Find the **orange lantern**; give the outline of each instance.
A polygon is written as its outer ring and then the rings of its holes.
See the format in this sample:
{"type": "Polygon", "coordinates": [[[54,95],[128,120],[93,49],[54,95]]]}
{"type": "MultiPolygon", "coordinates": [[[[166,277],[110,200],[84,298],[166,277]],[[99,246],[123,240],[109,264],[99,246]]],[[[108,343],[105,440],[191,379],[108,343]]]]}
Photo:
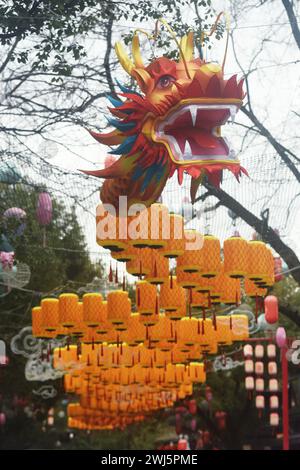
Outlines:
{"type": "Polygon", "coordinates": [[[136,284],[136,308],[140,315],[145,316],[151,315],[156,312],[158,308],[157,303],[157,291],[155,286],[146,281],[138,281],[136,284]]]}
{"type": "Polygon", "coordinates": [[[161,308],[167,312],[174,312],[182,307],[186,305],[186,294],[184,289],[178,285],[176,277],[169,277],[169,281],[163,284],[160,289],[160,296],[159,294],[161,308]]]}
{"type": "Polygon", "coordinates": [[[187,248],[183,254],[177,258],[177,265],[178,269],[188,273],[199,273],[202,271],[203,267],[202,251],[203,245],[203,237],[200,233],[195,230],[185,230],[184,233],[187,248]]]}
{"type": "Polygon", "coordinates": [[[81,321],[82,321],[82,316],[80,319],[80,313],[78,305],[78,296],[75,294],[69,293],[59,295],[59,322],[63,327],[67,328],[71,328],[81,321]]]}
{"type": "Polygon", "coordinates": [[[122,231],[122,224],[127,224],[126,218],[118,217],[108,212],[103,204],[98,204],[96,211],[96,240],[99,245],[114,252],[117,252],[125,250],[127,246],[126,239],[120,239],[120,234],[122,231]]]}
{"type": "Polygon", "coordinates": [[[164,257],[158,252],[153,251],[152,254],[152,260],[150,272],[146,276],[147,281],[152,284],[158,285],[167,282],[167,281],[169,277],[169,263],[168,259],[164,257]]]}
{"type": "Polygon", "coordinates": [[[131,313],[131,302],[128,296],[128,292],[120,290],[116,290],[108,293],[107,298],[107,317],[110,322],[114,325],[122,325],[126,323],[130,317],[131,313]]]}
{"type": "Polygon", "coordinates": [[[126,269],[128,273],[134,276],[143,276],[149,274],[150,271],[152,267],[152,250],[149,248],[143,248],[141,249],[137,249],[138,251],[135,257],[130,261],[126,263],[126,269]]]}
{"type": "Polygon", "coordinates": [[[184,253],[185,249],[184,226],[184,220],[182,216],[172,213],[169,216],[169,221],[170,233],[168,238],[165,243],[164,247],[160,249],[160,254],[165,257],[170,258],[176,258],[184,253]]]}
{"type": "Polygon", "coordinates": [[[220,246],[220,242],[218,238],[211,235],[205,235],[203,239],[203,246],[201,250],[202,261],[202,265],[201,274],[203,277],[208,278],[214,277],[220,272],[221,268],[220,246]]]}
{"type": "Polygon", "coordinates": [[[242,278],[246,276],[248,268],[248,242],[240,236],[234,236],[224,241],[223,249],[224,257],[224,272],[229,276],[235,278],[242,278]]]}
{"type": "Polygon", "coordinates": [[[265,244],[261,241],[255,240],[251,240],[248,244],[248,252],[249,254],[248,259],[248,263],[247,276],[250,280],[255,281],[262,281],[265,276],[266,276],[267,272],[267,248],[265,244]]]}
{"type": "Polygon", "coordinates": [[[93,328],[99,326],[101,319],[99,313],[101,309],[102,303],[102,295],[98,293],[88,293],[83,295],[83,320],[87,325],[88,327],[93,328]]]}
{"type": "Polygon", "coordinates": [[[53,332],[57,331],[59,324],[59,303],[58,299],[50,298],[46,298],[41,301],[41,314],[42,318],[41,325],[44,328],[46,332],[53,332]]]}

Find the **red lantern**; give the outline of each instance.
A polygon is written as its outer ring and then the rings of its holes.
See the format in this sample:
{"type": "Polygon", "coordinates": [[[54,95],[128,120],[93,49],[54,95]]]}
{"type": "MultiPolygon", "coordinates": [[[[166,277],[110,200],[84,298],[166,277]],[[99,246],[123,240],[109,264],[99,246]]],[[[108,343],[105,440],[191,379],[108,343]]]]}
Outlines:
{"type": "Polygon", "coordinates": [[[195,415],[197,412],[197,404],[196,400],[192,399],[194,400],[189,400],[188,405],[189,412],[193,415],[195,415]]]}
{"type": "Polygon", "coordinates": [[[217,424],[217,428],[220,430],[224,430],[226,427],[226,412],[222,411],[217,411],[215,414],[215,416],[217,424]]]}
{"type": "Polygon", "coordinates": [[[267,323],[272,324],[276,323],[278,320],[278,300],[276,296],[270,295],[271,296],[267,296],[264,300],[265,312],[265,318],[267,322],[267,323]]]}

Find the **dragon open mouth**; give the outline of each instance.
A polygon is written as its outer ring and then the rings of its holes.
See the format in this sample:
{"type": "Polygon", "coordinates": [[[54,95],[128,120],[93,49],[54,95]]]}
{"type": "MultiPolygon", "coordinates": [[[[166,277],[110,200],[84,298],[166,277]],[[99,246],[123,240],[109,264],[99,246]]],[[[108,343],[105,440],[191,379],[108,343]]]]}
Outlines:
{"type": "Polygon", "coordinates": [[[194,165],[198,162],[219,160],[236,161],[235,155],[226,138],[221,137],[220,132],[220,127],[226,123],[231,117],[232,122],[239,108],[239,103],[229,103],[224,104],[212,103],[200,103],[189,100],[189,104],[181,103],[175,110],[171,110],[167,116],[164,116],[163,120],[157,120],[154,131],[154,140],[164,144],[168,149],[171,158],[177,164],[182,164],[186,165],[190,163],[194,165]]]}

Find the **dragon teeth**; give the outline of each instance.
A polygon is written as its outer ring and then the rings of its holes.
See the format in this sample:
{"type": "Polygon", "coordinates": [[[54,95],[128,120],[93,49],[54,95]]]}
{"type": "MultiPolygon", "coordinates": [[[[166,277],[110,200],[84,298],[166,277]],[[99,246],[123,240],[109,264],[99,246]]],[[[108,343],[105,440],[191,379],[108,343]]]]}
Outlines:
{"type": "Polygon", "coordinates": [[[189,108],[191,117],[192,119],[193,126],[194,128],[196,124],[197,114],[197,110],[198,110],[197,106],[190,106],[189,108]]]}
{"type": "Polygon", "coordinates": [[[186,140],[184,150],[184,155],[185,157],[189,157],[191,158],[193,157],[191,148],[190,144],[188,140],[186,140]]]}

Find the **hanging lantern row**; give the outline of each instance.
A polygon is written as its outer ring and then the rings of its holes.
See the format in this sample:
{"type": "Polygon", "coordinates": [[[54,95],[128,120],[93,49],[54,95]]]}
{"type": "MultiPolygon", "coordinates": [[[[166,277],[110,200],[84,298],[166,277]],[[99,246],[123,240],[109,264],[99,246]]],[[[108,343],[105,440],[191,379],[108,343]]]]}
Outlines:
{"type": "Polygon", "coordinates": [[[261,344],[257,344],[254,349],[251,344],[245,344],[243,349],[245,362],[245,371],[246,375],[245,380],[245,387],[249,394],[255,393],[255,405],[261,415],[266,406],[266,399],[264,393],[267,391],[272,394],[267,398],[268,402],[268,406],[270,411],[269,420],[271,426],[278,426],[279,422],[279,413],[278,415],[279,401],[278,394],[279,390],[279,386],[277,378],[278,371],[276,359],[276,345],[269,343],[266,348],[261,344]],[[266,383],[268,387],[264,387],[266,383]]]}
{"type": "Polygon", "coordinates": [[[248,339],[248,315],[216,316],[212,319],[208,318],[198,319],[180,314],[186,311],[181,290],[178,298],[171,299],[166,291],[162,290],[161,295],[157,295],[156,287],[144,281],[137,284],[136,295],[136,304],[137,312],[131,313],[131,302],[126,291],[113,291],[108,293],[107,300],[103,300],[102,295],[98,293],[89,293],[84,295],[81,302],[76,294],[60,294],[59,299],[49,298],[43,299],[40,307],[34,307],[32,311],[32,318],[33,336],[47,338],[53,338],[61,336],[70,336],[77,337],[84,343],[125,342],[131,345],[142,343],[151,346],[158,344],[162,347],[166,343],[165,348],[172,349],[174,344],[186,343],[189,347],[195,344],[202,345],[207,352],[216,353],[218,344],[230,344],[234,341],[242,341],[248,339]],[[160,313],[160,300],[164,309],[166,313],[160,313]]]}
{"type": "Polygon", "coordinates": [[[184,220],[180,215],[169,213],[167,207],[160,204],[151,204],[153,205],[134,217],[118,217],[108,213],[102,204],[98,206],[96,219],[97,223],[97,242],[100,246],[110,249],[114,259],[121,262],[126,262],[126,271],[134,276],[145,277],[151,284],[162,284],[167,282],[169,270],[169,258],[176,258],[177,276],[184,287],[188,286],[199,278],[212,279],[222,274],[234,279],[246,278],[248,291],[252,297],[262,294],[265,288],[274,285],[274,259],[271,251],[262,241],[254,240],[248,241],[241,237],[236,235],[224,241],[222,254],[219,239],[211,235],[203,235],[195,230],[184,230],[184,220]]]}

